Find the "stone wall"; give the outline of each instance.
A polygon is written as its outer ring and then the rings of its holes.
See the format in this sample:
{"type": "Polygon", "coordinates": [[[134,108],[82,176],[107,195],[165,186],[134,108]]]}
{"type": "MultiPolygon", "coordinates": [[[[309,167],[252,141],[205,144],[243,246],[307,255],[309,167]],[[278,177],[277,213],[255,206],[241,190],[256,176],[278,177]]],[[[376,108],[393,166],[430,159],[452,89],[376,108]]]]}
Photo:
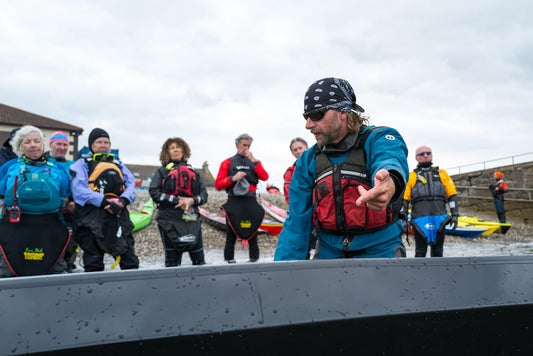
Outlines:
{"type": "Polygon", "coordinates": [[[473,211],[492,213],[496,216],[492,197],[488,187],[493,181],[493,173],[500,170],[504,175],[504,179],[507,183],[509,187],[509,191],[505,195],[505,207],[507,219],[513,222],[529,223],[533,223],[533,162],[527,162],[518,164],[498,167],[477,171],[453,175],[452,178],[458,190],[459,206],[467,209],[473,211]]]}

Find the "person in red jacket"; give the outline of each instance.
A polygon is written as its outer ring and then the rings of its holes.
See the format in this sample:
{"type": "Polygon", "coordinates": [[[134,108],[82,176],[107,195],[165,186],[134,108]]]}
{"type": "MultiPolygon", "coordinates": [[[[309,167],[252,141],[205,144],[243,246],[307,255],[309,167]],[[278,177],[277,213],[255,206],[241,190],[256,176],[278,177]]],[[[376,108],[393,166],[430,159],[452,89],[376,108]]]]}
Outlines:
{"type": "Polygon", "coordinates": [[[234,247],[237,238],[248,240],[250,261],[255,263],[259,258],[259,250],[257,238],[257,232],[265,214],[264,210],[256,201],[256,189],[259,180],[267,181],[269,177],[261,162],[255,158],[250,149],[253,139],[249,134],[243,134],[237,137],[235,141],[237,152],[234,156],[223,161],[220,166],[215,183],[215,189],[220,190],[226,189],[228,196],[228,201],[220,207],[226,214],[226,241],[224,251],[224,259],[230,263],[234,263],[234,247]]]}
{"type": "Polygon", "coordinates": [[[296,159],[292,166],[288,167],[283,177],[284,181],[284,185],[283,187],[285,199],[288,204],[289,202],[289,188],[290,184],[296,165],[296,163],[299,157],[304,151],[308,149],[308,144],[303,138],[297,137],[292,139],[290,143],[290,150],[296,159]]]}
{"type": "Polygon", "coordinates": [[[504,193],[508,192],[508,187],[507,183],[503,179],[503,172],[497,171],[493,174],[494,182],[489,187],[490,190],[493,196],[493,200],[494,204],[498,217],[500,223],[506,223],[506,219],[504,207],[504,193]]]}

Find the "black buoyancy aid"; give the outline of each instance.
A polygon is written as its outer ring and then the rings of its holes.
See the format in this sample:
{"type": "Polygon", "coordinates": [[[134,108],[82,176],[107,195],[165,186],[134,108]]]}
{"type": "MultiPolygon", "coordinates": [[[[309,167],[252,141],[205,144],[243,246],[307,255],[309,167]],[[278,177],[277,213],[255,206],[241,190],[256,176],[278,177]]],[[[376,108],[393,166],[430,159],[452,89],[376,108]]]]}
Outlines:
{"type": "Polygon", "coordinates": [[[166,175],[162,181],[162,192],[169,195],[176,195],[189,197],[193,197],[200,192],[198,173],[192,168],[192,166],[184,162],[176,163],[171,162],[165,167],[166,175]]]}
{"type": "Polygon", "coordinates": [[[416,181],[412,189],[411,196],[411,203],[413,204],[419,201],[433,201],[438,200],[447,201],[446,192],[444,184],[442,183],[439,171],[439,167],[431,167],[428,169],[422,169],[418,167],[413,170],[417,176],[416,181]]]}
{"type": "Polygon", "coordinates": [[[374,131],[384,127],[373,127],[368,129],[362,134],[363,128],[359,132],[355,146],[351,148],[345,163],[332,164],[325,153],[317,152],[316,156],[317,166],[317,173],[313,190],[313,223],[322,231],[343,236],[367,233],[383,229],[397,221],[399,205],[390,203],[385,210],[380,212],[369,209],[366,205],[356,206],[356,201],[360,196],[357,186],[361,186],[367,190],[372,188],[371,176],[366,165],[366,155],[364,151],[364,145],[367,137],[374,131]]]}
{"type": "MultiPolygon", "coordinates": [[[[251,185],[255,187],[259,183],[259,178],[257,174],[253,168],[252,162],[246,157],[237,154],[230,158],[230,165],[228,171],[228,176],[233,176],[238,172],[242,171],[247,173],[244,179],[251,185]]],[[[229,193],[227,194],[233,195],[233,186],[225,190],[229,193]]],[[[250,191],[248,195],[251,196],[255,196],[255,191],[250,191]]]]}
{"type": "Polygon", "coordinates": [[[66,227],[59,219],[57,213],[53,214],[23,215],[21,219],[21,223],[11,223],[3,222],[0,226],[0,252],[3,256],[8,267],[15,276],[20,276],[39,275],[51,273],[53,269],[62,257],[70,241],[70,235],[69,231],[66,227]]]}
{"type": "Polygon", "coordinates": [[[88,182],[90,188],[95,191],[101,192],[105,195],[117,197],[118,199],[125,190],[125,184],[122,172],[117,162],[102,161],[98,162],[89,159],[87,161],[89,169],[88,172],[89,177],[88,182]]]}

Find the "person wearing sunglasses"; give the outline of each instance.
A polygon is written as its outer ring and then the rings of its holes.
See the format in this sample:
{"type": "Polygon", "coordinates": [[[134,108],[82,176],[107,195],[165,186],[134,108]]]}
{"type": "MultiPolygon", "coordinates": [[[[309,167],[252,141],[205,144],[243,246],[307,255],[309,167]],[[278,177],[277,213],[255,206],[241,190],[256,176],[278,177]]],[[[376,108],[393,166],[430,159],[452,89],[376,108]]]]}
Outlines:
{"type": "Polygon", "coordinates": [[[412,225],[415,242],[415,257],[425,257],[427,253],[428,243],[431,248],[431,257],[442,257],[445,237],[445,227],[448,223],[453,225],[453,230],[457,227],[459,214],[457,192],[453,181],[446,171],[432,164],[432,151],[427,145],[416,148],[415,158],[418,164],[416,168],[410,173],[404,194],[402,208],[400,214],[404,222],[405,231],[412,225]],[[448,215],[446,204],[448,204],[451,215],[448,215]],[[411,207],[411,212],[409,215],[409,207],[411,207]]]}
{"type": "Polygon", "coordinates": [[[316,81],[307,89],[304,99],[304,113],[305,127],[315,136],[317,143],[298,158],[289,189],[289,213],[279,238],[274,260],[304,260],[307,256],[312,227],[316,228],[318,235],[314,259],[385,257],[405,256],[405,249],[402,244],[402,225],[398,220],[398,213],[405,184],[408,175],[407,148],[402,136],[394,128],[367,126],[368,118],[363,116],[364,109],[356,103],[356,96],[349,82],[343,79],[330,77],[316,81]]]}
{"type": "Polygon", "coordinates": [[[72,195],[76,204],[74,212],[75,232],[79,245],[83,251],[83,265],[85,272],[104,271],[104,253],[112,254],[116,261],[112,268],[119,264],[121,269],[137,269],[139,265],[139,260],[134,251],[134,239],[132,234],[133,224],[130,219],[127,207],[135,198],[135,178],[128,168],[110,152],[111,144],[109,133],[100,128],[94,128],[89,135],[88,140],[90,152],[87,156],[81,157],[70,167],[72,195]]]}

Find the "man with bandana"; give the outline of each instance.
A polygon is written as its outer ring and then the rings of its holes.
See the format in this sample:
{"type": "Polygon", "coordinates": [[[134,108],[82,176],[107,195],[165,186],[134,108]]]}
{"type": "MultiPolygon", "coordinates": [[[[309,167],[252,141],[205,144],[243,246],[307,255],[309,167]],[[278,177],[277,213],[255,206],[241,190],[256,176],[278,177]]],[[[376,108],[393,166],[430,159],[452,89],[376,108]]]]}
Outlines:
{"type": "Polygon", "coordinates": [[[415,252],[415,257],[426,257],[428,243],[431,247],[431,257],[442,257],[445,237],[445,226],[450,223],[456,228],[458,224],[458,200],[455,185],[445,170],[433,166],[432,159],[432,150],[427,146],[417,147],[415,159],[419,165],[411,172],[405,189],[403,206],[400,214],[406,227],[412,226],[416,245],[415,252]],[[447,214],[446,202],[449,205],[451,216],[447,214]],[[409,218],[408,211],[410,203],[412,210],[409,218]]]}
{"type": "Polygon", "coordinates": [[[405,249],[402,244],[402,223],[398,221],[398,214],[408,172],[406,143],[394,128],[367,126],[368,118],[362,116],[364,109],[356,103],[356,96],[351,86],[346,80],[337,78],[324,78],[313,83],[307,90],[304,100],[304,117],[307,129],[315,136],[317,143],[299,157],[290,186],[289,215],[284,225],[275,254],[274,260],[304,260],[307,254],[312,225],[316,227],[318,234],[315,257],[319,259],[385,257],[405,256],[405,249]]]}

